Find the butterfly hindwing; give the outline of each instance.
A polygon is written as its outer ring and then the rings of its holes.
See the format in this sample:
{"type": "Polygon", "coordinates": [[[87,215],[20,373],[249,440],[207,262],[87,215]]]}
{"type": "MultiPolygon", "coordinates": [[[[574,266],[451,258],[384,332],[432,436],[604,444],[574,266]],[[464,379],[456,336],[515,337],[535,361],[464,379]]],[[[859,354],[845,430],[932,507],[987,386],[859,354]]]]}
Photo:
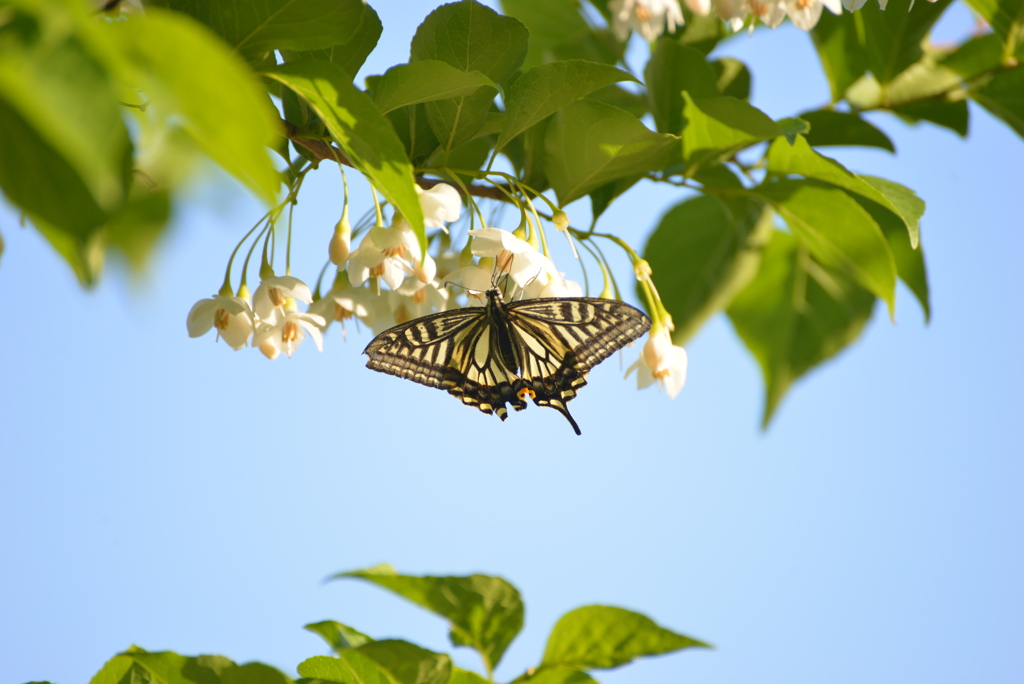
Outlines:
{"type": "Polygon", "coordinates": [[[517,411],[526,408],[526,398],[532,398],[537,405],[554,408],[565,416],[578,435],[581,431],[565,406],[586,383],[587,372],[607,357],[646,332],[651,324],[647,316],[632,306],[613,300],[586,298],[554,298],[527,300],[505,305],[498,290],[490,290],[486,306],[447,311],[404,323],[379,334],[363,352],[370,356],[367,367],[448,391],[465,404],[506,420],[508,403],[517,411]]]}

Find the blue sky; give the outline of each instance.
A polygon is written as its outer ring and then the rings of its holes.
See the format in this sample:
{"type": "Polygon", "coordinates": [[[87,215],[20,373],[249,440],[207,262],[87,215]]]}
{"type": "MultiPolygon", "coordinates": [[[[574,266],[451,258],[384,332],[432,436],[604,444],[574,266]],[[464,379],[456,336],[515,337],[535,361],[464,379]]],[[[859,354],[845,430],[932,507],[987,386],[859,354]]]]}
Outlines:
{"type": "MultiPolygon", "coordinates": [[[[217,290],[230,249],[262,210],[235,185],[219,176],[205,176],[182,206],[148,277],[137,281],[113,265],[97,289],[85,292],[35,232],[21,229],[8,206],[0,210],[6,250],[0,260],[0,286],[9,316],[0,347],[0,661],[0,681],[85,682],[110,656],[130,645],[267,662],[286,670],[326,649],[302,624],[335,618],[375,637],[403,637],[433,650],[448,650],[443,621],[372,586],[322,580],[335,572],[389,562],[408,574],[501,574],[524,592],[527,623],[496,674],[505,682],[539,661],[547,633],[562,613],[584,604],[622,605],[717,647],[651,659],[594,676],[607,684],[650,682],[1012,682],[1024,671],[1024,571],[1022,302],[1021,139],[973,105],[970,138],[880,115],[872,118],[892,136],[899,152],[827,150],[850,168],[905,183],[929,203],[921,230],[931,278],[934,318],[928,327],[908,290],[899,290],[895,326],[880,311],[856,345],[794,387],[767,433],[758,430],[763,390],[759,370],[721,315],[691,341],[689,383],[675,402],[623,379],[618,357],[601,365],[571,408],[584,433],[577,438],[559,414],[533,407],[503,423],[468,409],[441,392],[368,371],[360,354],[368,333],[331,331],[322,354],[307,343],[291,360],[266,361],[260,354],[185,335],[185,316],[193,303],[217,290]]],[[[828,93],[809,39],[789,26],[729,42],[722,51],[752,65],[755,104],[777,119],[825,103],[828,93]]],[[[336,171],[325,167],[304,191],[297,216],[295,274],[314,278],[342,201],[336,171]]],[[[683,198],[664,188],[646,188],[610,208],[603,223],[640,247],[661,214],[683,198]]],[[[410,35],[432,4],[378,3],[386,34],[363,74],[377,73],[407,58],[410,35]]],[[[960,36],[970,22],[958,7],[938,37],[960,36]]],[[[478,668],[472,652],[459,649],[456,663],[478,668]]],[[[569,205],[570,217],[585,224],[586,206],[569,205]]],[[[572,273],[567,254],[555,252],[557,263],[572,273]]],[[[355,200],[370,206],[364,185],[355,200]]]]}

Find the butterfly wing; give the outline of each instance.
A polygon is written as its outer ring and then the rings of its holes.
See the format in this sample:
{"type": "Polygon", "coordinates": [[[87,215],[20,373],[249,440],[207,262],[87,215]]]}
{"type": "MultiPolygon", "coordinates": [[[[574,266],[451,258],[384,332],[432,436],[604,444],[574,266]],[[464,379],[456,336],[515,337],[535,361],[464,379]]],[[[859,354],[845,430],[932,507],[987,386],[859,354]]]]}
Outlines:
{"type": "Polygon", "coordinates": [[[565,416],[579,435],[580,430],[565,406],[586,383],[587,373],[599,363],[649,330],[651,322],[647,316],[632,306],[615,300],[592,298],[549,298],[519,301],[508,305],[508,317],[515,334],[521,371],[520,379],[512,386],[518,399],[531,395],[536,405],[554,408],[565,416]]]}

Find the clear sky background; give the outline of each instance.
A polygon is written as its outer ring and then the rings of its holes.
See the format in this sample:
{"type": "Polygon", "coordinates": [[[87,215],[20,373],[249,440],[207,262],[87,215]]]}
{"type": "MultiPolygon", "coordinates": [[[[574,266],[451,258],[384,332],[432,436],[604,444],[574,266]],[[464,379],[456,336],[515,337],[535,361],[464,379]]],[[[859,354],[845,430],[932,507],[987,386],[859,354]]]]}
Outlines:
{"type": "MultiPolygon", "coordinates": [[[[188,339],[184,319],[193,303],[217,290],[230,249],[263,210],[228,179],[207,175],[182,205],[147,278],[136,280],[114,265],[94,291],[84,291],[37,233],[20,227],[10,207],[0,208],[0,229],[8,247],[0,260],[0,289],[7,314],[0,350],[0,682],[84,682],[110,657],[130,645],[267,662],[293,674],[296,663],[327,648],[301,625],[334,618],[378,638],[401,637],[435,650],[449,650],[443,620],[365,583],[322,581],[332,573],[387,562],[410,574],[498,574],[516,584],[526,599],[526,625],[496,673],[505,682],[539,661],[550,627],[567,610],[594,603],[627,607],[718,648],[650,659],[594,676],[607,684],[662,682],[738,683],[1019,682],[1024,669],[1024,433],[1022,141],[973,103],[968,141],[928,124],[911,128],[890,116],[871,117],[894,138],[899,154],[826,149],[850,168],[906,183],[928,202],[921,229],[932,285],[934,319],[928,327],[908,290],[900,288],[895,326],[880,310],[856,345],[794,387],[767,433],[758,430],[763,389],[759,370],[723,316],[714,318],[689,345],[690,379],[678,400],[623,380],[618,357],[603,363],[571,408],[584,433],[578,438],[558,413],[533,407],[501,424],[440,392],[366,370],[360,352],[371,337],[350,327],[347,344],[333,328],[321,354],[308,341],[293,358],[269,362],[252,348],[236,353],[212,338],[188,339]]],[[[829,93],[808,36],[787,26],[728,41],[718,53],[746,60],[755,75],[753,102],[776,119],[825,103],[829,93]]],[[[337,172],[327,164],[303,192],[297,217],[295,275],[315,279],[342,202],[337,172]]],[[[611,207],[602,222],[640,247],[662,213],[683,198],[674,190],[647,186],[611,207]]],[[[432,3],[378,2],[385,34],[362,74],[376,73],[407,59],[409,39],[432,3]]],[[[971,25],[966,10],[956,7],[937,37],[960,38],[971,25]]],[[[575,223],[587,225],[586,201],[568,207],[575,223]]],[[[458,649],[457,665],[479,668],[472,651],[458,649]]],[[[562,243],[555,263],[577,276],[562,243]]],[[[354,188],[356,207],[370,206],[365,184],[354,188]]]]}

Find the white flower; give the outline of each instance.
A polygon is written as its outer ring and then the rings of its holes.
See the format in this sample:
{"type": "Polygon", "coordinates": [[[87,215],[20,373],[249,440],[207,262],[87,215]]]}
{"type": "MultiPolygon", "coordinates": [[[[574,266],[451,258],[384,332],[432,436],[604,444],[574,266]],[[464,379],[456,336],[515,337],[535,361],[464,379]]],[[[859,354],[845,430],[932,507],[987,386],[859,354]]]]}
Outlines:
{"type": "Polygon", "coordinates": [[[784,0],[786,12],[795,26],[803,31],[810,31],[819,21],[823,6],[828,8],[832,13],[837,15],[842,13],[842,5],[840,0],[784,0]]]}
{"type": "Polygon", "coordinates": [[[253,310],[260,321],[268,321],[281,311],[288,299],[294,299],[308,304],[313,300],[309,287],[296,277],[290,276],[271,276],[263,279],[253,295],[253,310]]]}
{"type": "Polygon", "coordinates": [[[473,238],[472,253],[477,256],[494,257],[497,270],[509,274],[520,288],[525,288],[531,281],[538,280],[542,285],[546,285],[550,277],[559,275],[550,259],[536,251],[532,245],[508,232],[497,228],[483,228],[469,231],[473,238]]]}
{"type": "Polygon", "coordinates": [[[486,304],[485,292],[493,287],[492,272],[478,266],[472,266],[452,270],[445,278],[445,283],[461,284],[466,290],[470,306],[486,304]]]}
{"type": "Polygon", "coordinates": [[[684,20],[678,0],[611,0],[608,5],[612,20],[612,26],[617,39],[621,41],[627,40],[630,30],[638,32],[650,43],[663,33],[667,21],[669,33],[674,33],[677,26],[683,26],[684,20]]]}
{"type": "Polygon", "coordinates": [[[318,349],[322,352],[322,337],[320,328],[327,324],[323,316],[297,311],[292,300],[272,322],[261,323],[253,337],[252,344],[272,360],[283,351],[289,358],[305,338],[307,331],[313,339],[318,349]]]}
{"type": "Polygon", "coordinates": [[[195,338],[203,335],[212,328],[217,327],[218,339],[222,338],[233,349],[238,350],[245,346],[254,329],[254,317],[249,305],[244,299],[234,296],[216,295],[211,299],[202,299],[194,305],[187,316],[187,328],[190,337],[195,338]]]}
{"type": "Polygon", "coordinates": [[[314,302],[308,307],[307,312],[322,317],[325,322],[320,331],[325,332],[332,322],[337,321],[341,324],[344,338],[346,334],[345,327],[345,321],[354,318],[365,321],[370,317],[369,301],[378,297],[365,287],[354,288],[349,285],[347,281],[341,285],[336,281],[331,290],[322,298],[314,302]]]}
{"type": "Polygon", "coordinates": [[[388,303],[390,307],[396,324],[400,324],[418,317],[445,310],[447,306],[448,292],[440,287],[439,282],[422,283],[416,278],[408,278],[400,289],[388,293],[388,303]]]}
{"type": "Polygon", "coordinates": [[[446,223],[458,220],[461,214],[462,202],[458,190],[449,184],[440,183],[425,191],[416,184],[415,188],[419,196],[419,200],[424,216],[424,226],[430,228],[444,228],[446,223]]]}
{"type": "Polygon", "coordinates": [[[529,299],[535,298],[572,297],[583,297],[582,287],[577,282],[565,279],[564,273],[560,273],[555,276],[550,278],[547,284],[542,285],[535,281],[525,288],[524,294],[524,298],[529,299]]]}
{"type": "MultiPolygon", "coordinates": [[[[842,4],[848,11],[852,12],[861,8],[866,2],[866,0],[842,0],[842,4]]],[[[880,7],[884,10],[884,6],[888,0],[879,0],[880,7]]]]}
{"type": "Polygon", "coordinates": [[[398,289],[406,275],[412,273],[412,262],[420,262],[420,249],[418,240],[405,219],[397,218],[390,228],[374,227],[363,239],[358,250],[350,255],[348,266],[349,279],[353,286],[358,286],[371,277],[380,277],[393,289],[398,289]]]}
{"type": "Polygon", "coordinates": [[[711,0],[685,0],[685,4],[690,11],[701,16],[709,16],[712,7],[711,0]]]}
{"type": "Polygon", "coordinates": [[[627,371],[626,376],[637,370],[638,389],[643,389],[658,381],[659,387],[664,387],[669,397],[674,399],[681,391],[685,383],[687,368],[687,354],[683,348],[672,344],[668,329],[663,327],[651,332],[639,359],[627,371]]]}

